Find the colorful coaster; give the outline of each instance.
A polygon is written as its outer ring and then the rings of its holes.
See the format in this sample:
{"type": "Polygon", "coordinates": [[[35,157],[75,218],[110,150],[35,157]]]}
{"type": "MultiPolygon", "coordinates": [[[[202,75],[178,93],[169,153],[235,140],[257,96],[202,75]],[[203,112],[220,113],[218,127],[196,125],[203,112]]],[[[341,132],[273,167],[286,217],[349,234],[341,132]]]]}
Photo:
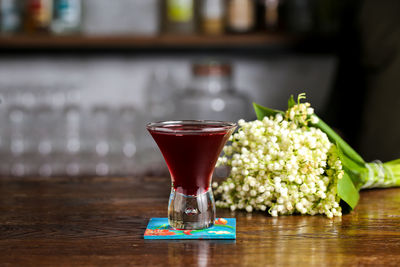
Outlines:
{"type": "Polygon", "coordinates": [[[175,230],[170,227],[168,223],[168,218],[151,218],[144,234],[144,239],[207,239],[236,239],[236,218],[219,218],[215,220],[214,226],[209,228],[198,230],[175,230]]]}

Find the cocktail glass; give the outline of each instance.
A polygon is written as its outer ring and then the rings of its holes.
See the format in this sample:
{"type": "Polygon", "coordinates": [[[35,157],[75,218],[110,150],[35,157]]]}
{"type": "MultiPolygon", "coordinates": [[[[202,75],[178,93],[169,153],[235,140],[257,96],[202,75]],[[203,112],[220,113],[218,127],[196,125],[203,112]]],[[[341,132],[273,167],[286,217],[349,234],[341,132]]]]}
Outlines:
{"type": "Polygon", "coordinates": [[[181,121],[168,121],[149,123],[146,127],[154,139],[163,155],[168,167],[171,177],[172,184],[168,210],[168,217],[170,226],[176,229],[201,229],[211,227],[215,219],[215,205],[211,185],[212,176],[216,162],[226,142],[237,127],[236,123],[217,121],[212,121],[185,120],[181,121]]]}

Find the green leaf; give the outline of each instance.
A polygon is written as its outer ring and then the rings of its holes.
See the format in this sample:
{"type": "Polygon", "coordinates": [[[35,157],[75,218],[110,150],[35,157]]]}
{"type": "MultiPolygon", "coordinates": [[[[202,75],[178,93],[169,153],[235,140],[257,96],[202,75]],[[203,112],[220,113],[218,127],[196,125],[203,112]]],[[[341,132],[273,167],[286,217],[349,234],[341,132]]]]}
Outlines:
{"type": "Polygon", "coordinates": [[[358,162],[354,161],[345,155],[342,150],[338,143],[336,143],[336,147],[338,152],[338,155],[344,166],[348,168],[358,172],[362,172],[366,170],[365,164],[359,164],[358,162]]]}
{"type": "Polygon", "coordinates": [[[344,154],[340,147],[336,144],[338,155],[346,172],[350,177],[354,185],[357,190],[360,190],[363,184],[363,181],[362,176],[369,170],[363,164],[363,166],[353,161],[344,154]]]}
{"type": "Polygon", "coordinates": [[[353,209],[355,208],[358,202],[359,198],[359,194],[352,181],[348,174],[345,172],[342,178],[338,180],[337,188],[338,194],[339,197],[345,202],[353,209]]]}
{"type": "Polygon", "coordinates": [[[365,162],[361,156],[346,142],[332,129],[323,121],[319,118],[317,119],[319,119],[318,123],[311,125],[313,126],[320,129],[327,134],[328,137],[332,143],[336,143],[347,157],[348,157],[353,161],[359,164],[360,165],[365,166],[365,162]]]}
{"type": "Polygon", "coordinates": [[[291,95],[288,101],[288,109],[289,109],[296,105],[296,103],[294,99],[293,95],[291,95]]]}
{"type": "Polygon", "coordinates": [[[262,120],[265,116],[269,117],[270,116],[274,116],[279,113],[283,115],[284,115],[284,112],[279,110],[276,110],[264,107],[253,102],[253,106],[258,120],[262,120]]]}

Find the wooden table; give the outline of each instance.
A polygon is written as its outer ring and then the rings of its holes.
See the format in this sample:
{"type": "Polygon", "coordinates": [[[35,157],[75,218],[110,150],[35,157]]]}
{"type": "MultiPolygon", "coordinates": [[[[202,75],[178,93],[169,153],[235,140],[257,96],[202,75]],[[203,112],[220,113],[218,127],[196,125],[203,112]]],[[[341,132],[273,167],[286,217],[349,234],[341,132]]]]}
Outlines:
{"type": "Polygon", "coordinates": [[[0,266],[75,266],[79,265],[100,266],[110,265],[121,266],[139,266],[143,265],[156,266],[181,266],[200,265],[230,266],[237,265],[255,266],[278,265],[315,266],[328,265],[400,265],[400,189],[373,190],[362,192],[361,201],[356,210],[350,214],[333,220],[318,216],[293,216],[273,218],[261,213],[248,214],[244,212],[231,213],[227,210],[218,210],[218,216],[236,217],[238,221],[237,241],[202,240],[198,241],[166,241],[144,240],[142,236],[149,217],[165,217],[169,192],[169,178],[81,178],[77,179],[65,178],[0,178],[0,266]]]}

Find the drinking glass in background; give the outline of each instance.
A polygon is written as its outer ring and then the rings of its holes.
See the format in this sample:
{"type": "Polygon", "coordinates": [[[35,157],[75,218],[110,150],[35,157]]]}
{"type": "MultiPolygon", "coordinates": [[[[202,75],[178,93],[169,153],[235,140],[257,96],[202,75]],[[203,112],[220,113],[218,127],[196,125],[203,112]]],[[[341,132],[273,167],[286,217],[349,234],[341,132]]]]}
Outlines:
{"type": "Polygon", "coordinates": [[[43,176],[51,176],[53,172],[53,167],[50,162],[54,155],[55,141],[57,132],[56,131],[57,127],[56,124],[58,120],[56,110],[58,108],[53,101],[53,97],[54,91],[50,88],[43,87],[36,90],[36,104],[33,110],[33,114],[35,123],[32,127],[35,140],[35,151],[38,169],[38,173],[43,176]]]}
{"type": "Polygon", "coordinates": [[[90,139],[85,140],[90,144],[90,148],[92,153],[92,170],[95,174],[100,176],[104,176],[109,174],[110,168],[108,162],[109,155],[110,149],[110,138],[109,131],[113,130],[109,127],[110,122],[111,110],[107,105],[103,104],[99,104],[92,106],[90,111],[91,119],[91,134],[93,141],[88,140],[90,139]]]}
{"type": "Polygon", "coordinates": [[[150,72],[149,79],[146,90],[146,108],[152,120],[156,121],[172,119],[175,113],[175,105],[174,101],[178,90],[176,84],[174,84],[171,74],[167,68],[156,68],[150,72]]]}
{"type": "MultiPolygon", "coordinates": [[[[108,134],[108,142],[109,150],[107,154],[108,174],[111,175],[130,175],[135,174],[136,170],[137,144],[138,141],[136,132],[137,126],[138,111],[131,105],[122,105],[124,106],[112,107],[108,110],[107,121],[108,128],[111,129],[108,134]]],[[[98,150],[96,160],[103,160],[99,155],[99,151],[98,150]]],[[[105,165],[99,165],[98,168],[106,168],[105,165]]],[[[105,162],[98,162],[101,164],[105,162]]],[[[101,172],[101,169],[97,170],[101,172]]],[[[102,175],[100,172],[98,175],[102,175]]]]}
{"type": "Polygon", "coordinates": [[[2,166],[1,170],[1,174],[18,176],[33,175],[39,174],[44,176],[48,176],[52,175],[52,167],[49,163],[51,159],[54,159],[54,139],[57,135],[56,130],[58,128],[57,121],[57,110],[60,106],[56,106],[60,101],[54,103],[54,92],[53,87],[45,86],[19,85],[21,86],[3,86],[0,90],[2,94],[2,130],[0,133],[1,146],[0,150],[2,166]]]}
{"type": "Polygon", "coordinates": [[[35,147],[34,154],[30,156],[35,160],[36,171],[29,174],[37,174],[43,176],[48,176],[65,174],[64,167],[65,164],[64,159],[69,151],[67,145],[67,138],[66,134],[69,134],[68,126],[69,120],[65,118],[65,111],[71,109],[71,105],[77,107],[79,104],[79,90],[68,85],[59,85],[55,86],[46,86],[41,88],[37,88],[34,93],[35,99],[35,104],[32,109],[32,113],[34,117],[31,126],[35,147]],[[74,95],[72,102],[71,95],[74,95]]]}
{"type": "MultiPolygon", "coordinates": [[[[81,175],[87,175],[94,174],[93,162],[94,144],[94,140],[92,136],[91,107],[81,105],[79,111],[79,150],[77,154],[72,153],[74,152],[64,154],[65,158],[65,162],[69,162],[71,158],[71,160],[78,159],[78,164],[72,164],[68,166],[69,163],[63,163],[65,173],[70,176],[81,175]]],[[[69,145],[66,142],[65,145],[69,145]]]]}
{"type": "Polygon", "coordinates": [[[67,92],[64,105],[62,109],[61,115],[62,121],[60,129],[63,129],[58,133],[61,137],[59,140],[59,153],[62,158],[62,164],[56,169],[62,168],[59,173],[65,173],[70,176],[75,176],[80,174],[81,172],[82,165],[80,161],[81,157],[82,115],[80,103],[80,90],[72,89],[67,92]]]}
{"type": "Polygon", "coordinates": [[[66,175],[70,176],[85,175],[134,175],[144,170],[137,165],[138,150],[144,148],[138,143],[143,143],[144,136],[136,125],[145,124],[142,114],[131,105],[113,106],[107,103],[88,105],[82,105],[80,89],[67,85],[45,86],[28,86],[0,87],[0,98],[2,102],[0,106],[0,160],[0,174],[19,176],[36,175],[45,176],[66,175]]]}
{"type": "Polygon", "coordinates": [[[98,104],[84,110],[81,114],[83,114],[82,134],[81,138],[83,146],[80,154],[81,174],[95,174],[100,176],[111,175],[134,175],[139,173],[139,167],[136,163],[138,154],[138,144],[141,140],[137,125],[140,125],[140,112],[131,105],[126,105],[115,107],[105,104],[98,104]]]}
{"type": "Polygon", "coordinates": [[[16,176],[23,176],[33,171],[34,165],[30,156],[34,151],[34,139],[31,130],[33,118],[33,115],[31,111],[35,105],[35,98],[33,93],[33,89],[28,90],[15,87],[7,87],[4,93],[4,99],[7,117],[7,121],[4,126],[6,127],[8,131],[4,139],[8,141],[5,145],[8,145],[8,157],[5,158],[8,163],[8,172],[16,176]]]}
{"type": "Polygon", "coordinates": [[[227,62],[212,60],[205,61],[194,63],[192,67],[192,79],[189,85],[177,99],[177,119],[194,119],[201,120],[208,119],[226,121],[237,121],[248,116],[249,112],[250,101],[246,95],[237,91],[233,84],[233,68],[231,64],[227,62]]]}

